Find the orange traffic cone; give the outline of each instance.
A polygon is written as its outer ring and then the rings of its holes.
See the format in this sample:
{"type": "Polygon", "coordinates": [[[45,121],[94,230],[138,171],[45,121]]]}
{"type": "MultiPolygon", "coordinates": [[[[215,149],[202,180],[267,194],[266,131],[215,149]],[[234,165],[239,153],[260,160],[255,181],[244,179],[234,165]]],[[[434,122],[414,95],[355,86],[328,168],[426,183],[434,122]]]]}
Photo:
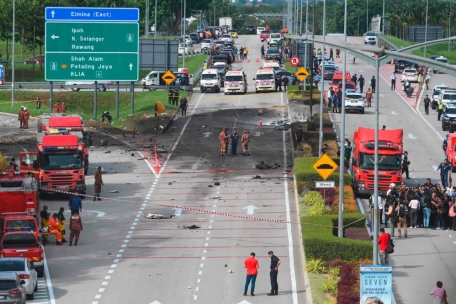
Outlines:
{"type": "Polygon", "coordinates": [[[392,60],[391,63],[391,65],[394,65],[394,60],[392,60]]]}
{"type": "Polygon", "coordinates": [[[239,56],[238,62],[242,62],[241,56],[240,58],[239,56]]]}
{"type": "Polygon", "coordinates": [[[340,57],[339,59],[339,63],[342,63],[342,59],[340,57]]]}
{"type": "Polygon", "coordinates": [[[262,126],[263,124],[261,118],[259,121],[259,126],[262,126]]]}
{"type": "Polygon", "coordinates": [[[248,57],[247,62],[250,62],[250,57],[248,57]]]}
{"type": "Polygon", "coordinates": [[[257,56],[256,58],[256,62],[259,62],[259,60],[257,56]]]}

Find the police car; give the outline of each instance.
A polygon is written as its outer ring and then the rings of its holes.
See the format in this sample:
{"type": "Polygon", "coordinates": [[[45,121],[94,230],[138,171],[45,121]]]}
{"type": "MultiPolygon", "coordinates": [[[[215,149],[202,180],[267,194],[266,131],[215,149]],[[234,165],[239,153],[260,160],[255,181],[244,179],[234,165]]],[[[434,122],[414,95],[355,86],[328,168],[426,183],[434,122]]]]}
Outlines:
{"type": "Polygon", "coordinates": [[[345,99],[345,110],[348,111],[352,111],[359,112],[362,114],[364,114],[365,103],[365,99],[363,95],[359,91],[353,90],[346,90],[345,99]]]}
{"type": "Polygon", "coordinates": [[[450,102],[452,103],[447,103],[444,110],[442,120],[441,118],[442,124],[442,130],[445,131],[449,130],[450,124],[455,124],[456,122],[456,102],[450,102]]]}

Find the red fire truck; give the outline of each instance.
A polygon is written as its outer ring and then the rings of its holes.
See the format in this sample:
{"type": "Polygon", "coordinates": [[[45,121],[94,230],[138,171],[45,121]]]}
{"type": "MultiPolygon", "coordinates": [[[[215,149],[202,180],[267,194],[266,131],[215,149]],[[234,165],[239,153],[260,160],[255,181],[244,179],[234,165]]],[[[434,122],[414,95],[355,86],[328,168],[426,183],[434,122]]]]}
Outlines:
{"type": "Polygon", "coordinates": [[[84,156],[85,146],[80,141],[77,135],[71,134],[67,131],[52,130],[38,134],[37,152],[20,152],[20,168],[21,172],[33,172],[38,182],[39,192],[40,198],[45,198],[49,192],[54,192],[53,190],[77,192],[84,195],[86,191],[84,168],[84,156]]]}
{"type": "Polygon", "coordinates": [[[23,213],[30,215],[36,216],[39,210],[39,204],[36,180],[32,177],[28,177],[27,172],[20,173],[9,170],[6,172],[0,172],[0,215],[10,214],[23,213]]]}
{"type": "MultiPolygon", "coordinates": [[[[360,127],[354,134],[354,142],[352,163],[353,187],[355,195],[371,195],[374,191],[374,175],[375,129],[360,127]]],[[[403,129],[397,129],[395,130],[379,130],[379,150],[378,183],[380,191],[386,191],[392,183],[397,184],[402,182],[402,174],[401,170],[403,146],[403,129]]]]}
{"type": "Polygon", "coordinates": [[[63,132],[67,130],[69,134],[74,134],[78,136],[80,142],[84,144],[84,174],[87,175],[89,162],[88,158],[89,154],[89,148],[92,144],[92,134],[86,130],[83,121],[82,117],[76,114],[68,115],[64,113],[52,113],[50,114],[44,114],[39,116],[37,125],[38,129],[38,133],[40,133],[56,129],[63,132]]]}

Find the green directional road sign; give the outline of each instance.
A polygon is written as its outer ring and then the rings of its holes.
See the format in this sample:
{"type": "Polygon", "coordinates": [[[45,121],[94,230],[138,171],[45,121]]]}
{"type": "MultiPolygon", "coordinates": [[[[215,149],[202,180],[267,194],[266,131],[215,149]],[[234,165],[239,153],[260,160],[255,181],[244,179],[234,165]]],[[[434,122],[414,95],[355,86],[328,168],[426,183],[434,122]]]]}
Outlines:
{"type": "Polygon", "coordinates": [[[139,70],[139,24],[124,22],[46,22],[45,30],[45,80],[50,81],[65,81],[69,80],[92,81],[137,81],[139,70]]]}
{"type": "Polygon", "coordinates": [[[70,80],[93,81],[109,80],[114,81],[136,81],[138,77],[138,58],[137,54],[131,53],[124,54],[102,53],[91,54],[83,53],[72,54],[68,53],[51,53],[46,59],[46,81],[65,81],[70,80]]]}

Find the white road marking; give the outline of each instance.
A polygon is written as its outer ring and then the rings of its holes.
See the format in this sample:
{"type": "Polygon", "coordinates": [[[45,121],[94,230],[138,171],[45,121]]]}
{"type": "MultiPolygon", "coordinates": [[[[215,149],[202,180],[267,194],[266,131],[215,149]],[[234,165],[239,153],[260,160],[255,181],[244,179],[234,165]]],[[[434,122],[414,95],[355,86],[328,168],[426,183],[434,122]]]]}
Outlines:
{"type": "Polygon", "coordinates": [[[201,279],[199,279],[198,278],[197,283],[200,283],[201,281],[201,279]]]}
{"type": "Polygon", "coordinates": [[[95,297],[96,299],[100,299],[102,295],[96,295],[95,297]]]}
{"type": "MultiPolygon", "coordinates": [[[[293,247],[294,249],[293,240],[291,226],[290,203],[289,199],[288,186],[288,181],[286,174],[283,181],[285,197],[285,201],[287,224],[287,229],[289,245],[288,245],[290,265],[291,289],[292,294],[293,304],[298,304],[297,291],[296,275],[294,261],[294,256],[293,247]]],[[[287,168],[287,155],[286,140],[286,136],[287,132],[283,132],[283,138],[284,168],[287,168]]],[[[283,94],[279,94],[281,95],[281,106],[285,105],[284,104],[283,94]]]]}
{"type": "Polygon", "coordinates": [[[205,260],[205,257],[202,257],[202,260],[205,260]]]}
{"type": "Polygon", "coordinates": [[[113,272],[114,274],[114,270],[108,270],[108,273],[112,274],[113,272]]]}
{"type": "Polygon", "coordinates": [[[196,286],[195,291],[198,291],[199,289],[199,287],[197,287],[196,286]]]}
{"type": "Polygon", "coordinates": [[[49,294],[49,299],[51,304],[56,304],[55,298],[54,294],[49,270],[45,253],[43,253],[44,257],[44,269],[46,281],[46,286],[48,290],[49,294]]]}
{"type": "Polygon", "coordinates": [[[196,163],[192,165],[192,170],[196,170],[198,166],[198,163],[196,163]]]}
{"type": "Polygon", "coordinates": [[[408,138],[411,139],[416,139],[419,137],[416,137],[412,134],[408,134],[408,138]]]}
{"type": "Polygon", "coordinates": [[[200,271],[199,270],[198,275],[202,275],[202,271],[200,271]]]}
{"type": "Polygon", "coordinates": [[[204,263],[200,264],[200,268],[201,268],[205,265],[203,264],[204,263]]]}
{"type": "Polygon", "coordinates": [[[108,280],[112,277],[110,276],[105,276],[105,279],[108,280]]]}
{"type": "Polygon", "coordinates": [[[391,111],[391,114],[393,115],[397,115],[399,114],[394,111],[391,111]]]}
{"type": "Polygon", "coordinates": [[[100,292],[104,292],[105,290],[105,288],[101,288],[97,291],[100,292]]]}
{"type": "Polygon", "coordinates": [[[241,209],[247,209],[247,213],[245,214],[250,215],[254,214],[254,210],[256,209],[260,209],[252,205],[248,205],[250,206],[247,206],[241,209]]]}

